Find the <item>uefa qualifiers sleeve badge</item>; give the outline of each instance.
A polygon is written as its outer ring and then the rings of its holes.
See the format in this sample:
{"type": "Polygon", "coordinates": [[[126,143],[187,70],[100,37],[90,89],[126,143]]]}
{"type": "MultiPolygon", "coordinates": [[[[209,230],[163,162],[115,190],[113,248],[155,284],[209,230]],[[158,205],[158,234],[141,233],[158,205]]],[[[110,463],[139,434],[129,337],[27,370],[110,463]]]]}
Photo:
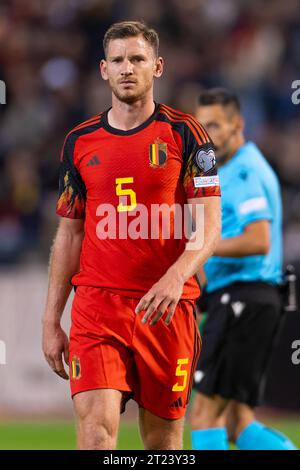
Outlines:
{"type": "Polygon", "coordinates": [[[216,160],[214,152],[212,148],[204,149],[203,148],[198,150],[195,154],[194,158],[194,162],[197,167],[200,171],[200,175],[208,175],[216,173],[216,160]]]}
{"type": "Polygon", "coordinates": [[[158,139],[154,143],[150,144],[149,149],[149,154],[150,166],[153,168],[163,167],[166,165],[167,159],[167,143],[163,142],[158,139]]]}

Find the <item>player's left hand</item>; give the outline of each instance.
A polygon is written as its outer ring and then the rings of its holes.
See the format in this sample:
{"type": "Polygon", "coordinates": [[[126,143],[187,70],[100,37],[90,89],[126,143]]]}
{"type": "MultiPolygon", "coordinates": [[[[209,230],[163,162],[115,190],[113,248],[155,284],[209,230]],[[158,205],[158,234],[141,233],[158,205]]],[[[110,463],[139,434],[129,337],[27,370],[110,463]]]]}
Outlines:
{"type": "Polygon", "coordinates": [[[151,288],[140,300],[134,312],[138,314],[142,311],[146,311],[142,319],[142,323],[146,324],[150,319],[150,325],[153,326],[159,321],[168,308],[168,312],[165,319],[166,326],[170,324],[176,308],[182,294],[184,281],[183,280],[175,269],[169,269],[165,275],[156,283],[151,288]]]}

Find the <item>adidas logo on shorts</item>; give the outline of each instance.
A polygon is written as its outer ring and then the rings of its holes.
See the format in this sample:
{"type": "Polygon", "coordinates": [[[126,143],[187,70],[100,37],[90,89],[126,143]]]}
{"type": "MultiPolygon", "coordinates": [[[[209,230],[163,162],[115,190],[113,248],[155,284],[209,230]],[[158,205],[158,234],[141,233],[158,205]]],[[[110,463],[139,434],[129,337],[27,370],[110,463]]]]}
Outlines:
{"type": "Polygon", "coordinates": [[[172,408],[178,408],[183,406],[182,402],[182,398],[180,397],[176,400],[169,406],[172,408]]]}

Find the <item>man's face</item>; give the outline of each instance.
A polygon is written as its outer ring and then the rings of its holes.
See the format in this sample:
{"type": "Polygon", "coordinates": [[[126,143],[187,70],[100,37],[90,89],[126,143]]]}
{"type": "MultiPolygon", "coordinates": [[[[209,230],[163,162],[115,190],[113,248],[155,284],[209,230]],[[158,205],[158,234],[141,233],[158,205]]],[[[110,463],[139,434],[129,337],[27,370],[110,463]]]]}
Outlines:
{"type": "Polygon", "coordinates": [[[229,158],[232,153],[232,149],[235,149],[236,143],[240,136],[243,126],[241,116],[230,108],[217,104],[212,105],[202,105],[197,107],[196,114],[196,118],[204,127],[214,142],[216,158],[221,162],[229,158]]]}
{"type": "Polygon", "coordinates": [[[102,60],[100,64],[101,73],[103,80],[108,80],[113,93],[120,101],[130,104],[139,100],[145,96],[149,90],[153,89],[153,78],[161,76],[163,68],[163,62],[162,58],[156,58],[152,46],[142,36],[132,37],[112,40],[108,43],[108,47],[106,60],[102,60]]]}

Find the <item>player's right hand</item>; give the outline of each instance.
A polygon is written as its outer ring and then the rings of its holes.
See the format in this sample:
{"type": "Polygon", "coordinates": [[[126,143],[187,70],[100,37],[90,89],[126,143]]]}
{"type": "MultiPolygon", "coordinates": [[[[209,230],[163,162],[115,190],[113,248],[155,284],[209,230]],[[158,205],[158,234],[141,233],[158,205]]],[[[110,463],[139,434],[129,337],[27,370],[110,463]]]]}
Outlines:
{"type": "Polygon", "coordinates": [[[62,357],[64,357],[65,362],[68,366],[69,358],[69,343],[68,338],[66,334],[60,325],[53,325],[53,324],[44,322],[43,327],[43,337],[42,346],[45,357],[48,363],[52,370],[62,378],[68,380],[69,377],[64,367],[62,357]]]}

